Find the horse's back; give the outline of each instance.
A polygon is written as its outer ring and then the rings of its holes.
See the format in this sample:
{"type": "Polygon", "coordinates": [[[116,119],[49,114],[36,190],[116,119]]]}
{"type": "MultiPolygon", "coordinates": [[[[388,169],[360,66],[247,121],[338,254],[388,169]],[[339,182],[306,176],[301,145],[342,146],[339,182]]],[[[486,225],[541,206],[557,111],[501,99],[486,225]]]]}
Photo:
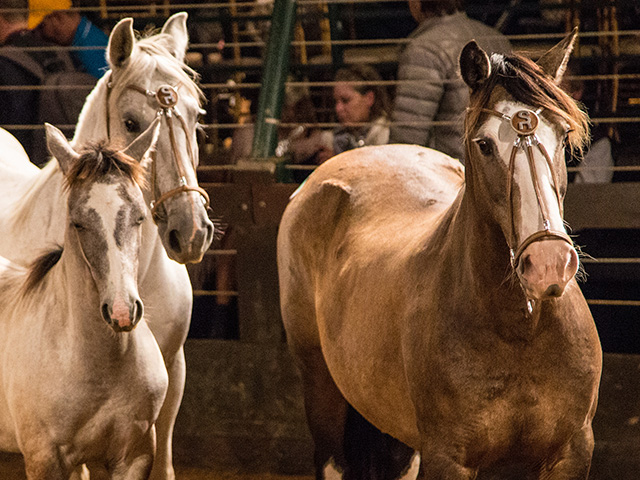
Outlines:
{"type": "Polygon", "coordinates": [[[11,204],[17,200],[29,187],[40,171],[38,167],[31,163],[27,154],[18,140],[10,133],[0,127],[0,191],[4,192],[0,198],[0,208],[5,212],[10,209],[11,204]]]}
{"type": "Polygon", "coordinates": [[[29,157],[21,144],[13,135],[3,128],[0,128],[0,168],[3,172],[8,171],[17,176],[21,176],[29,178],[38,172],[38,167],[31,163],[29,157]]]}
{"type": "Polygon", "coordinates": [[[384,228],[376,232],[378,239],[387,236],[396,237],[400,234],[413,235],[413,227],[419,229],[452,204],[464,182],[464,169],[460,162],[438,151],[414,145],[383,145],[363,148],[347,151],[322,164],[294,194],[284,213],[280,228],[280,245],[284,250],[289,243],[287,239],[298,239],[306,243],[300,246],[307,250],[320,240],[333,237],[340,232],[335,228],[338,217],[347,222],[344,226],[363,230],[384,228]]]}

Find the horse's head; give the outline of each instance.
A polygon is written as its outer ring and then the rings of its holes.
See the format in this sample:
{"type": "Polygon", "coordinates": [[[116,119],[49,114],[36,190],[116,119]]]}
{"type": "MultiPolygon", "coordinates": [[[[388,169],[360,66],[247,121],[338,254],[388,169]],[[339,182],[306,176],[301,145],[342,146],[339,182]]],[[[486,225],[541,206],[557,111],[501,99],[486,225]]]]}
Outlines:
{"type": "Polygon", "coordinates": [[[195,73],[183,63],[188,41],[185,13],[178,13],[168,19],[160,33],[138,40],[134,35],[132,18],[122,19],[114,28],[110,36],[107,55],[111,69],[92,92],[82,113],[74,141],[83,144],[88,140],[106,139],[110,143],[117,141],[125,146],[143,131],[159,116],[162,120],[154,160],[149,172],[149,190],[145,192],[163,244],[170,258],[180,263],[199,262],[213,240],[214,228],[207,213],[209,199],[206,192],[198,186],[196,172],[199,156],[196,134],[202,94],[194,81],[195,73]]]}
{"type": "Polygon", "coordinates": [[[474,41],[466,45],[460,57],[461,74],[471,90],[470,106],[466,118],[466,182],[476,201],[483,205],[484,212],[500,225],[511,253],[511,261],[527,297],[537,300],[560,296],[579,268],[578,256],[563,222],[563,203],[567,182],[564,146],[580,151],[588,136],[588,117],[559,86],[560,81],[577,35],[575,30],[536,62],[518,55],[487,55],[474,41]]]}
{"type": "Polygon", "coordinates": [[[65,236],[65,248],[73,248],[81,262],[85,262],[95,283],[99,297],[102,317],[116,332],[132,330],[142,317],[143,309],[137,286],[138,258],[141,240],[141,224],[145,220],[147,212],[141,187],[145,181],[145,167],[139,163],[157,137],[158,119],[124,151],[120,152],[101,146],[92,146],[76,152],[57,128],[47,124],[46,128],[48,148],[57,160],[64,174],[69,193],[67,206],[68,220],[65,236]]]}

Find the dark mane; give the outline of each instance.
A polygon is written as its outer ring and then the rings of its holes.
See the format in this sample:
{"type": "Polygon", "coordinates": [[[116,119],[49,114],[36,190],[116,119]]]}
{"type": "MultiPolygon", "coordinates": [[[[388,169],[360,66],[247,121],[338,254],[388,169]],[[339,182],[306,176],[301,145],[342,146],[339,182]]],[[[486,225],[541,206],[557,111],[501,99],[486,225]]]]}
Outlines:
{"type": "Polygon", "coordinates": [[[568,123],[570,132],[568,140],[570,148],[577,154],[581,154],[588,141],[589,129],[589,121],[587,115],[572,98],[559,87],[535,62],[519,54],[503,55],[492,54],[491,59],[491,75],[471,96],[467,116],[465,120],[466,139],[476,128],[482,114],[481,109],[486,107],[492,93],[497,86],[503,87],[509,95],[519,102],[534,106],[543,108],[545,113],[559,117],[568,123]]]}
{"type": "Polygon", "coordinates": [[[97,144],[92,146],[84,147],[80,152],[80,158],[72,164],[70,169],[66,174],[66,183],[69,188],[88,182],[95,182],[107,175],[115,173],[129,178],[141,187],[145,187],[145,181],[144,168],[133,158],[125,154],[103,144],[97,144]]]}
{"type": "Polygon", "coordinates": [[[40,283],[46,275],[60,259],[63,251],[63,249],[61,246],[51,251],[45,253],[36,259],[31,265],[28,272],[28,275],[24,284],[24,293],[28,293],[34,290],[40,283]]]}

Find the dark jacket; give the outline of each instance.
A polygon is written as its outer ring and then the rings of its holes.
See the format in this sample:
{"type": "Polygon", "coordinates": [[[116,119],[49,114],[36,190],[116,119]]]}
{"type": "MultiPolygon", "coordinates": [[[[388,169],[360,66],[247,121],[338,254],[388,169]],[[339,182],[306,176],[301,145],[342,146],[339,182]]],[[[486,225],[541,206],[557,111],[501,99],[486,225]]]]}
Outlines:
{"type": "Polygon", "coordinates": [[[451,15],[427,19],[409,36],[410,41],[400,56],[398,72],[398,84],[392,118],[393,122],[390,135],[390,143],[416,144],[434,148],[463,161],[463,115],[469,100],[468,88],[461,78],[459,71],[459,56],[463,47],[473,38],[489,55],[493,52],[506,53],[512,51],[508,39],[496,30],[468,17],[463,11],[451,15]],[[428,125],[433,122],[450,122],[440,125],[428,125]],[[410,80],[418,81],[411,83],[401,83],[410,80]],[[410,125],[400,125],[403,121],[410,125]]]}
{"type": "MultiPolygon", "coordinates": [[[[0,56],[0,86],[4,88],[0,90],[0,125],[34,125],[38,123],[38,91],[27,89],[22,90],[4,89],[9,86],[35,86],[39,84],[39,79],[27,70],[7,58],[0,56]]],[[[34,129],[6,129],[17,138],[30,155],[32,151],[34,129]]],[[[11,46],[31,46],[35,42],[30,31],[26,30],[12,34],[4,45],[11,46]]]]}
{"type": "MultiPolygon", "coordinates": [[[[22,144],[30,158],[35,163],[42,162],[47,156],[40,99],[43,91],[37,89],[21,88],[4,89],[6,87],[25,87],[41,85],[42,79],[19,60],[12,57],[11,50],[25,53],[27,58],[39,68],[43,76],[76,69],[77,67],[70,55],[62,56],[58,53],[59,47],[43,38],[37,30],[22,30],[11,35],[0,49],[0,86],[4,87],[0,91],[0,125],[23,125],[27,128],[7,128],[22,144]],[[7,50],[6,57],[1,53],[7,50]]],[[[47,94],[52,95],[50,89],[47,94]]]]}

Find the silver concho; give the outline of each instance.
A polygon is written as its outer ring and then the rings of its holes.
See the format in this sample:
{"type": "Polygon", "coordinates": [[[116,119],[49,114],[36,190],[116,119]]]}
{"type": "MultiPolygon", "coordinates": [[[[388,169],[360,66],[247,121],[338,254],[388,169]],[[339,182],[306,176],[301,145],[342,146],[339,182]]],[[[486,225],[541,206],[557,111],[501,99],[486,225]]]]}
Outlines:
{"type": "Polygon", "coordinates": [[[178,91],[173,87],[169,85],[162,85],[157,89],[156,94],[156,98],[160,106],[164,108],[170,108],[175,106],[178,102],[178,91]]]}
{"type": "Polygon", "coordinates": [[[534,112],[529,110],[521,110],[514,114],[511,118],[511,125],[514,130],[520,135],[529,135],[534,134],[539,124],[539,119],[538,115],[534,112]]]}

